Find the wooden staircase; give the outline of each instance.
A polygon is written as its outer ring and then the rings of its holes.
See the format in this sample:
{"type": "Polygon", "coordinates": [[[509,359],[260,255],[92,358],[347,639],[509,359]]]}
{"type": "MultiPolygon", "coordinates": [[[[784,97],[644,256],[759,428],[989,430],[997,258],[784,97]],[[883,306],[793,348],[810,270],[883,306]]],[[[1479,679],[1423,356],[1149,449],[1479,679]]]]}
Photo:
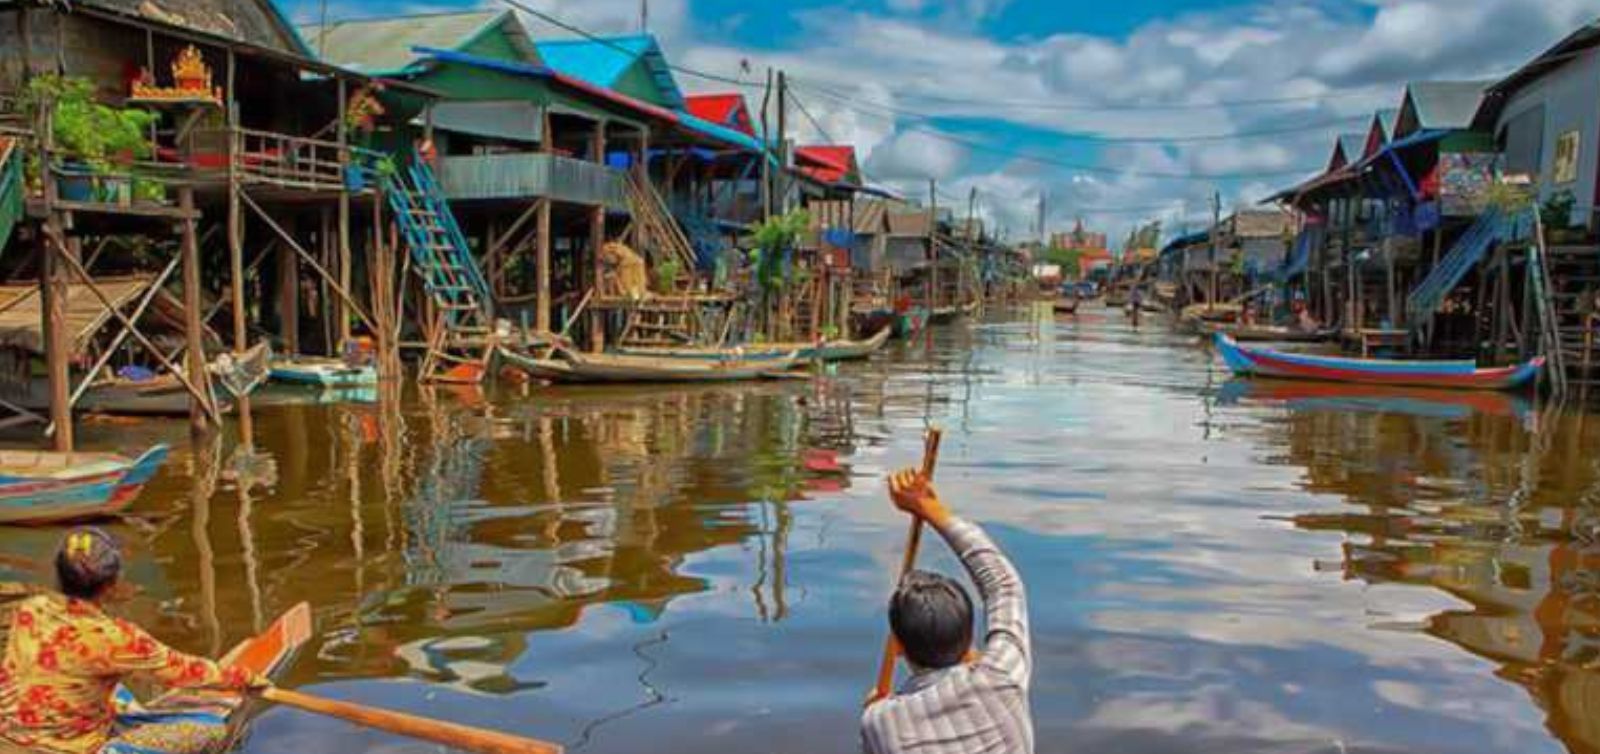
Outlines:
{"type": "Polygon", "coordinates": [[[635,232],[635,245],[652,268],[670,259],[678,264],[680,284],[691,279],[696,268],[696,254],[687,236],[665,201],[648,180],[641,180],[630,172],[627,179],[627,195],[635,232]]]}
{"type": "Polygon", "coordinates": [[[1600,246],[1576,247],[1548,247],[1546,256],[1551,284],[1549,297],[1559,348],[1560,361],[1564,363],[1568,383],[1572,388],[1585,391],[1600,384],[1600,340],[1590,323],[1594,298],[1600,290],[1600,246]]]}
{"type": "Polygon", "coordinates": [[[639,301],[628,308],[626,323],[620,338],[620,344],[626,347],[649,346],[678,346],[697,342],[700,329],[698,305],[690,296],[669,298],[656,298],[639,301]]]}
{"type": "Polygon", "coordinates": [[[494,352],[494,326],[491,292],[428,164],[414,155],[410,166],[402,170],[379,171],[379,179],[428,300],[424,326],[427,349],[420,367],[420,379],[425,382],[476,382],[481,379],[494,352]]]}

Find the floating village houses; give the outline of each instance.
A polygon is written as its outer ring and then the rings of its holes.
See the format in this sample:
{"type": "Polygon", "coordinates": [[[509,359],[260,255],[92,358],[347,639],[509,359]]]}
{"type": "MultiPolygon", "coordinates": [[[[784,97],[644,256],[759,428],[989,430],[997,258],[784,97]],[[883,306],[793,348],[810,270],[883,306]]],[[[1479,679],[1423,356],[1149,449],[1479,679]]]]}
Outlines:
{"type": "Polygon", "coordinates": [[[249,437],[248,394],[273,364],[367,353],[385,382],[409,373],[424,381],[477,382],[505,344],[565,343],[596,351],[615,345],[732,345],[743,339],[842,336],[907,292],[925,310],[971,303],[987,256],[1004,257],[998,244],[866,186],[852,146],[790,146],[759,130],[742,94],[685,94],[654,37],[536,39],[513,12],[477,11],[339,21],[294,27],[270,1],[80,2],[5,5],[7,44],[0,84],[0,333],[7,424],[38,423],[62,450],[72,447],[74,410],[187,415],[198,430],[237,410],[249,437]],[[756,227],[795,209],[813,218],[796,239],[764,255],[755,252],[756,227]],[[909,269],[896,266],[909,244],[918,249],[909,269]]]}
{"type": "MultiPolygon", "coordinates": [[[[1268,199],[1293,214],[1295,228],[1288,254],[1274,276],[1278,301],[1302,301],[1312,317],[1364,351],[1379,347],[1507,361],[1545,353],[1556,388],[1595,377],[1594,343],[1584,324],[1593,313],[1600,263],[1597,251],[1597,163],[1595,135],[1600,132],[1600,102],[1584,84],[1600,74],[1600,21],[1582,28],[1506,78],[1496,81],[1413,82],[1403,90],[1395,107],[1375,113],[1366,132],[1345,134],[1336,139],[1325,171],[1268,199]]],[[[1176,241],[1186,259],[1209,253],[1209,240],[1191,236],[1176,241]]],[[[1225,288],[1216,294],[1223,300],[1237,292],[1225,288]]],[[[1191,296],[1202,287],[1189,279],[1191,296]]]]}

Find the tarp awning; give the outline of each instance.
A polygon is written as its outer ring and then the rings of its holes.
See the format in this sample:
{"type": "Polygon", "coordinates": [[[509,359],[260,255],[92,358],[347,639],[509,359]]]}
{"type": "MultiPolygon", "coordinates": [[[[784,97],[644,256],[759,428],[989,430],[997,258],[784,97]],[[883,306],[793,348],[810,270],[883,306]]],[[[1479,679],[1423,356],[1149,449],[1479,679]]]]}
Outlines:
{"type": "Polygon", "coordinates": [[[432,120],[434,128],[442,130],[489,138],[526,142],[538,142],[542,140],[542,118],[538,107],[530,101],[507,100],[464,101],[453,100],[437,103],[432,110],[432,120]]]}

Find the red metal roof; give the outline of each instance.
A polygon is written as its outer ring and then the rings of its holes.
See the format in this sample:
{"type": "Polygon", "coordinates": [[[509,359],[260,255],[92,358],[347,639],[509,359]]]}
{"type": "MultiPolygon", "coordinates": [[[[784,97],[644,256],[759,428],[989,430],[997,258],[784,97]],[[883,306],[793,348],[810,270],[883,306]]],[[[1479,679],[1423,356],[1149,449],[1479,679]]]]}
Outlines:
{"type": "Polygon", "coordinates": [[[755,136],[753,124],[743,95],[735,93],[692,95],[686,98],[686,108],[688,112],[700,118],[741,132],[750,136],[755,136]]]}
{"type": "Polygon", "coordinates": [[[842,145],[816,145],[797,147],[795,152],[796,166],[800,171],[821,182],[828,183],[852,182],[858,172],[854,147],[842,145]]]}

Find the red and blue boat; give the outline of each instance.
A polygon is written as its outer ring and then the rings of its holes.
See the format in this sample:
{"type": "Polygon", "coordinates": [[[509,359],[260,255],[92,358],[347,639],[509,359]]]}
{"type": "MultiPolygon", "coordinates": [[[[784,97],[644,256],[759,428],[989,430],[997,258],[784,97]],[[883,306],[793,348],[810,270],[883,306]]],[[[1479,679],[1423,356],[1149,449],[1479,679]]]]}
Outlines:
{"type": "Polygon", "coordinates": [[[1536,380],[1545,363],[1541,356],[1520,365],[1495,368],[1479,368],[1474,361],[1412,361],[1337,357],[1283,352],[1264,348],[1245,347],[1223,332],[1215,335],[1216,348],[1227,365],[1236,375],[1375,385],[1403,386],[1461,390],[1516,390],[1530,385],[1536,380]]]}
{"type": "Polygon", "coordinates": [[[139,492],[167,459],[168,447],[158,444],[135,459],[109,453],[62,453],[38,451],[0,451],[0,524],[40,525],[101,518],[120,513],[129,507],[139,492]]]}

